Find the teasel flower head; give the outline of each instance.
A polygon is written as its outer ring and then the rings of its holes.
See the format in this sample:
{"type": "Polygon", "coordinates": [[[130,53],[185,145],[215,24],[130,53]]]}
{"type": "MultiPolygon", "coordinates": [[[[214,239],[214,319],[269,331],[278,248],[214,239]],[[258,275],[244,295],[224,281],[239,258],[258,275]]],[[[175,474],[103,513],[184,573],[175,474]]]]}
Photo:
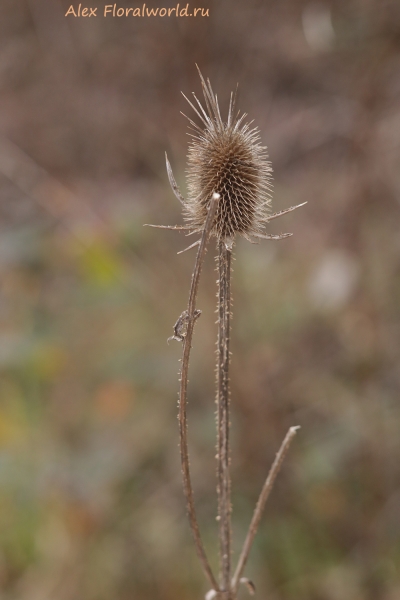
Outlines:
{"type": "MultiPolygon", "coordinates": [[[[228,248],[232,247],[237,233],[254,243],[261,239],[277,240],[292,236],[291,232],[276,235],[265,232],[264,227],[272,220],[296,209],[307,202],[297,205],[273,214],[270,213],[272,186],[272,168],[268,156],[266,147],[261,144],[259,127],[252,127],[253,121],[246,122],[247,113],[235,112],[235,94],[231,94],[228,112],[226,120],[222,118],[217,97],[213,91],[209,80],[205,81],[198,68],[204,97],[204,106],[193,93],[195,105],[183,94],[200,121],[200,125],[184,114],[190,124],[192,141],[189,146],[187,165],[187,179],[188,195],[187,200],[183,197],[174,178],[170,164],[166,156],[166,165],[171,188],[183,207],[186,226],[157,226],[172,229],[185,229],[193,233],[203,231],[213,194],[218,194],[218,205],[211,233],[228,248]]],[[[186,249],[187,250],[199,244],[199,240],[186,249]]]]}
{"type": "Polygon", "coordinates": [[[204,107],[193,93],[197,107],[185,97],[201,122],[200,126],[190,119],[192,140],[189,147],[187,169],[188,198],[184,206],[184,215],[187,222],[196,230],[201,230],[205,221],[211,196],[215,192],[220,195],[215,221],[212,233],[227,244],[232,243],[237,233],[250,240],[263,234],[263,228],[268,221],[268,211],[271,202],[272,180],[272,167],[268,159],[267,148],[261,144],[259,129],[252,126],[252,122],[246,122],[246,113],[235,112],[235,95],[231,94],[227,119],[222,119],[217,97],[214,93],[209,80],[205,82],[199,70],[204,96],[204,107]]]}

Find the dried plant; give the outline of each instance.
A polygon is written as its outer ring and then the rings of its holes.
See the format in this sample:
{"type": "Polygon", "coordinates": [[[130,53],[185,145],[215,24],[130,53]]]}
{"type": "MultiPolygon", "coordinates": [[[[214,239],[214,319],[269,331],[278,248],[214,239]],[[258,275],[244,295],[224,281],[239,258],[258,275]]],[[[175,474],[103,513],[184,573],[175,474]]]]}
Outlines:
{"type": "Polygon", "coordinates": [[[183,197],[175,180],[167,156],[166,163],[171,188],[182,205],[186,226],[151,226],[172,229],[186,230],[188,234],[201,233],[201,237],[187,248],[198,247],[189,296],[188,308],[179,317],[174,327],[174,335],[169,338],[183,342],[183,356],[180,376],[179,419],[181,462],[188,515],[198,555],[212,589],[206,594],[206,599],[236,600],[239,584],[244,583],[252,595],[255,589],[253,583],[242,576],[265,504],[297,427],[290,428],[273,463],[258,500],[236,568],[232,578],[231,557],[231,492],[230,467],[230,400],[229,377],[231,309],[231,273],[232,253],[236,234],[241,235],[254,244],[258,239],[281,240],[293,234],[272,235],[264,231],[264,227],[272,220],[298,208],[303,204],[269,215],[272,172],[266,148],[261,145],[259,130],[249,122],[245,122],[246,114],[235,113],[235,95],[231,93],[227,121],[222,120],[217,97],[213,91],[209,80],[205,81],[199,71],[204,98],[204,107],[193,93],[195,105],[184,96],[200,120],[200,126],[188,117],[192,132],[192,141],[189,147],[187,171],[188,199],[183,197]],[[195,307],[201,269],[210,236],[216,237],[218,253],[218,333],[217,356],[217,477],[220,570],[218,581],[214,574],[203,546],[196,514],[189,464],[187,432],[187,391],[189,363],[194,324],[202,312],[195,307]]]}

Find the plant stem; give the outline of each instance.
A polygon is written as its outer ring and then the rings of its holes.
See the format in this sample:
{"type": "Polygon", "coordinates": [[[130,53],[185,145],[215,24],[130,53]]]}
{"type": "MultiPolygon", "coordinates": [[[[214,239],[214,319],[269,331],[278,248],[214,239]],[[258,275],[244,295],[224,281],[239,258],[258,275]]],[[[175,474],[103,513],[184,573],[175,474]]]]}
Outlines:
{"type": "Polygon", "coordinates": [[[195,509],[193,489],[191,481],[188,448],[187,419],[187,395],[189,362],[194,325],[196,320],[196,301],[200,274],[207,246],[216,211],[219,194],[213,194],[208,211],[208,213],[197,254],[195,266],[193,271],[186,318],[187,322],[187,329],[183,341],[183,348],[182,365],[180,381],[179,406],[178,420],[179,424],[181,464],[183,480],[183,485],[187,508],[188,517],[194,540],[196,549],[205,574],[214,590],[218,590],[218,584],[208,561],[201,538],[195,509]]]}
{"type": "Polygon", "coordinates": [[[229,434],[230,425],[229,406],[230,398],[229,383],[230,343],[231,289],[231,250],[227,249],[224,242],[220,240],[218,248],[219,287],[218,300],[218,326],[217,377],[217,484],[220,558],[220,579],[221,591],[225,592],[224,598],[230,599],[231,546],[231,497],[229,434]]]}
{"type": "Polygon", "coordinates": [[[272,489],[277,475],[282,465],[283,461],[291,443],[299,428],[298,425],[290,428],[284,439],[272,465],[261,492],[256,506],[253,515],[245,541],[238,562],[232,581],[232,589],[234,594],[236,594],[242,574],[246,564],[255,536],[257,532],[264,508],[267,500],[272,489]]]}

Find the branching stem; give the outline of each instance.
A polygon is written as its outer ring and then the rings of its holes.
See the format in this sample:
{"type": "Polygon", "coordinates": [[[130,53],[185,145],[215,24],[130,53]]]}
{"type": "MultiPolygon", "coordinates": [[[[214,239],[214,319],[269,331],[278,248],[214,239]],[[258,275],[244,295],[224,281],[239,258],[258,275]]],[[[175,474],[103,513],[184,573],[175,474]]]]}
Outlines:
{"type": "Polygon", "coordinates": [[[232,589],[234,594],[236,594],[243,571],[247,562],[248,558],[265,506],[266,502],[273,487],[277,475],[281,467],[286,454],[292,441],[299,427],[295,426],[290,428],[284,439],[272,465],[261,492],[256,506],[253,515],[249,528],[238,562],[232,581],[232,589]]]}

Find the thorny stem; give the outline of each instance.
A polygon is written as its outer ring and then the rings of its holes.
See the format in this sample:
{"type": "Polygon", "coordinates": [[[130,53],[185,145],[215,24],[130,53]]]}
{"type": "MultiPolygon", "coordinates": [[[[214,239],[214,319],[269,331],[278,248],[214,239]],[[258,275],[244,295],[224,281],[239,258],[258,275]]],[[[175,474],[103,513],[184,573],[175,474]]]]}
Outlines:
{"type": "Polygon", "coordinates": [[[232,252],[226,246],[224,242],[220,241],[218,247],[219,286],[218,301],[218,326],[217,375],[217,477],[218,511],[220,558],[220,579],[221,591],[225,592],[227,599],[230,598],[231,547],[231,503],[230,499],[231,493],[229,435],[230,424],[229,407],[230,397],[229,385],[230,341],[231,277],[231,258],[232,252]]]}
{"type": "Polygon", "coordinates": [[[205,574],[214,590],[218,590],[218,584],[208,561],[201,538],[195,509],[193,489],[191,481],[188,448],[187,421],[187,395],[189,362],[194,325],[196,320],[196,301],[200,274],[207,246],[216,211],[217,203],[220,196],[214,193],[211,200],[198,251],[192,278],[187,311],[187,327],[186,334],[183,340],[183,350],[179,398],[179,411],[178,415],[180,440],[180,450],[184,492],[186,500],[188,517],[194,540],[196,549],[205,574]]]}
{"type": "Polygon", "coordinates": [[[266,502],[273,487],[275,479],[279,471],[292,440],[300,427],[296,426],[290,428],[284,439],[272,465],[257,502],[245,541],[241,552],[235,572],[233,577],[231,586],[234,594],[236,594],[244,568],[246,564],[255,536],[257,532],[262,515],[266,502]]]}

